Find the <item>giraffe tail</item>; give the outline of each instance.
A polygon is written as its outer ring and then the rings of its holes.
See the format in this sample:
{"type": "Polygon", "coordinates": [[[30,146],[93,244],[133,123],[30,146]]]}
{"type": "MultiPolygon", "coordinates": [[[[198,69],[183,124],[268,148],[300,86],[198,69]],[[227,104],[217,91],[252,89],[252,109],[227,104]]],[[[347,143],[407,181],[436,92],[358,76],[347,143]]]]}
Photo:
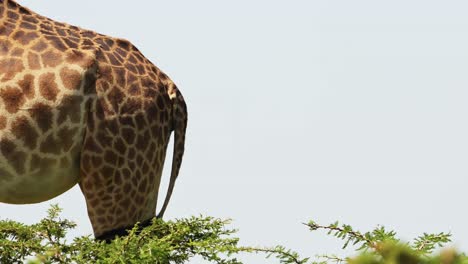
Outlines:
{"type": "Polygon", "coordinates": [[[185,140],[185,136],[187,124],[187,108],[183,98],[180,92],[174,87],[175,96],[171,99],[173,104],[172,115],[174,135],[174,141],[173,156],[171,172],[169,184],[164,203],[160,211],[156,218],[162,218],[164,214],[172,194],[175,184],[181,165],[184,152],[185,140]]]}

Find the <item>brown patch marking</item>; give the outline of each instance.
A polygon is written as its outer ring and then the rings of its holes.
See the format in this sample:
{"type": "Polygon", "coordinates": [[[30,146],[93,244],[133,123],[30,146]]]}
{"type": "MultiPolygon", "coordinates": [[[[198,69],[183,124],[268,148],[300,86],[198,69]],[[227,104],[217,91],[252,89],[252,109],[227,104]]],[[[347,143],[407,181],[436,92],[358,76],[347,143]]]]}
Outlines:
{"type": "Polygon", "coordinates": [[[6,127],[7,122],[7,118],[4,116],[0,116],[0,130],[5,129],[6,127]]]}
{"type": "Polygon", "coordinates": [[[6,58],[1,60],[0,61],[0,75],[4,73],[2,80],[5,81],[13,79],[16,74],[22,72],[24,69],[23,63],[20,59],[14,58],[6,58]]]}
{"type": "Polygon", "coordinates": [[[29,113],[34,120],[38,125],[40,129],[44,132],[47,131],[52,128],[53,120],[53,111],[51,107],[45,104],[41,103],[36,103],[38,104],[33,105],[31,109],[29,109],[29,113]]]}
{"type": "Polygon", "coordinates": [[[39,55],[33,52],[28,52],[28,60],[29,68],[33,70],[36,70],[41,68],[40,59],[39,55]]]}
{"type": "Polygon", "coordinates": [[[34,90],[34,77],[32,74],[28,74],[24,76],[22,80],[18,81],[18,84],[20,88],[21,88],[23,93],[28,99],[32,99],[33,98],[35,93],[34,90]]]}
{"type": "Polygon", "coordinates": [[[6,110],[11,113],[16,113],[19,109],[25,102],[24,94],[23,93],[20,89],[11,87],[7,87],[7,88],[0,90],[0,96],[3,100],[5,107],[6,110]]]}
{"type": "Polygon", "coordinates": [[[28,148],[32,150],[36,147],[37,143],[38,134],[34,128],[29,122],[27,118],[23,116],[16,119],[12,124],[12,131],[16,138],[17,138],[23,141],[24,145],[28,148]]]}
{"type": "Polygon", "coordinates": [[[61,54],[57,52],[51,51],[47,51],[41,55],[44,66],[49,67],[55,67],[62,63],[63,61],[61,54]]]}
{"type": "Polygon", "coordinates": [[[55,101],[59,90],[56,83],[55,79],[55,75],[52,73],[44,73],[46,74],[42,74],[39,78],[39,90],[42,96],[48,100],[55,101]]]}

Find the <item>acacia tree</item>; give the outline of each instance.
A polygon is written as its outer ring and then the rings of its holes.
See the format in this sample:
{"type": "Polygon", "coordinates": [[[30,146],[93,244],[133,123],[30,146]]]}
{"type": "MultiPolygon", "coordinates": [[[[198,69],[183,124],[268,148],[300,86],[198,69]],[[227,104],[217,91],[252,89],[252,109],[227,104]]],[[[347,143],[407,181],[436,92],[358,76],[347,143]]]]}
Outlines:
{"type": "Polygon", "coordinates": [[[282,246],[268,247],[239,246],[236,230],[229,228],[230,220],[225,220],[202,216],[166,221],[154,219],[152,225],[141,230],[137,225],[130,231],[128,236],[116,238],[109,243],[94,240],[91,236],[79,237],[68,243],[65,239],[67,232],[77,226],[73,222],[60,218],[60,208],[54,204],[48,211],[48,215],[37,224],[27,225],[8,220],[0,220],[0,263],[166,263],[186,263],[195,255],[213,263],[243,263],[235,257],[242,253],[261,253],[278,263],[311,264],[337,262],[356,264],[393,263],[441,263],[448,264],[468,263],[468,257],[464,254],[460,254],[450,249],[445,249],[434,255],[434,250],[450,242],[450,233],[423,234],[410,243],[400,241],[394,231],[389,231],[382,227],[378,227],[371,231],[362,233],[345,224],[334,223],[329,225],[321,225],[311,221],[303,225],[311,231],[325,230],[327,234],[343,240],[343,248],[354,245],[359,255],[352,258],[344,258],[333,255],[325,255],[312,257],[302,257],[296,252],[282,246]]]}

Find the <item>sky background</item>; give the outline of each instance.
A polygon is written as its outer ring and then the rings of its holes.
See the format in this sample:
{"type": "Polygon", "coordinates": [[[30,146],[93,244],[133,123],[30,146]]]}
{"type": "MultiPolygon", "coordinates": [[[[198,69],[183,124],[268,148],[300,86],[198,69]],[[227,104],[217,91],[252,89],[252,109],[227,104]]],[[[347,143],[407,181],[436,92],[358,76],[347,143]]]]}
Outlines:
{"type": "MultiPolygon", "coordinates": [[[[165,217],[169,219],[201,214],[233,219],[233,226],[240,229],[241,244],[270,246],[281,244],[297,250],[304,256],[328,253],[340,253],[340,242],[322,232],[311,233],[301,223],[311,219],[324,224],[338,220],[365,231],[379,224],[398,231],[402,238],[409,239],[425,232],[452,232],[455,247],[468,251],[468,214],[466,210],[468,174],[468,22],[466,1],[397,0],[393,1],[357,0],[301,1],[249,0],[226,1],[204,0],[193,1],[93,0],[68,1],[58,0],[21,0],[22,4],[45,16],[106,34],[129,39],[152,61],[177,83],[188,103],[189,121],[185,160],[165,217]]],[[[76,187],[58,198],[41,204],[21,206],[0,204],[0,216],[31,224],[44,217],[50,203],[58,203],[64,210],[63,215],[77,222],[78,226],[71,236],[91,234],[92,230],[87,216],[84,199],[76,187]]],[[[259,256],[244,256],[245,263],[276,263],[259,256]]],[[[166,189],[168,172],[166,168],[162,190],[166,189]]]]}

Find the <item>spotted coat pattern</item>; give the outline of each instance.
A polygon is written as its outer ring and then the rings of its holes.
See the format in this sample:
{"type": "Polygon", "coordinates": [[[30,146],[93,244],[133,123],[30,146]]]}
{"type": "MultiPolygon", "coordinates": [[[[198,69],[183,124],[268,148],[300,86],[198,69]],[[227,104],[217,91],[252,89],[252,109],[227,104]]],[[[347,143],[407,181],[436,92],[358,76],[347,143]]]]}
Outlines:
{"type": "Polygon", "coordinates": [[[40,202],[53,198],[79,183],[87,204],[88,214],[97,238],[119,228],[130,226],[139,221],[144,221],[154,216],[163,165],[171,132],[175,131],[173,162],[169,189],[160,216],[165,212],[182,159],[187,119],[187,112],[183,97],[173,82],[127,40],[110,37],[52,20],[37,14],[11,0],[0,0],[0,202],[19,204],[40,202]]]}

